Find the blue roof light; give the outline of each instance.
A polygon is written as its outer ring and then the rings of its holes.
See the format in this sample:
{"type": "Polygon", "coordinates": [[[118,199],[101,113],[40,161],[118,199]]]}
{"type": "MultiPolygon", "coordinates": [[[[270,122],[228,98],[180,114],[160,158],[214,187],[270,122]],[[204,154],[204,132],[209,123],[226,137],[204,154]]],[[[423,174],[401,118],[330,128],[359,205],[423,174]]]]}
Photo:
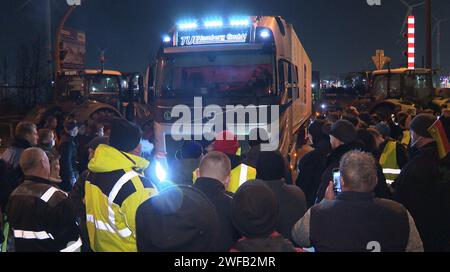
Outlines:
{"type": "Polygon", "coordinates": [[[250,24],[250,22],[248,18],[231,18],[230,21],[230,25],[233,26],[249,26],[250,24]]]}
{"type": "Polygon", "coordinates": [[[185,21],[187,22],[182,22],[178,24],[178,28],[181,30],[195,29],[199,26],[198,25],[196,21],[185,21]]]}
{"type": "Polygon", "coordinates": [[[223,25],[223,21],[220,19],[216,19],[212,20],[204,20],[204,26],[207,27],[222,27],[223,25]]]}

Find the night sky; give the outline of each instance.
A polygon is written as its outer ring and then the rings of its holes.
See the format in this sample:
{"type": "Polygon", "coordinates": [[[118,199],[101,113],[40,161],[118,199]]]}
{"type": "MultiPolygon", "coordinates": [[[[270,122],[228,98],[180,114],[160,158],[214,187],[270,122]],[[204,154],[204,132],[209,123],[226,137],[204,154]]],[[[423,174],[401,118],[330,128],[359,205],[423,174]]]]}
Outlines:
{"type": "MultiPolygon", "coordinates": [[[[85,31],[87,36],[87,67],[98,67],[98,54],[100,48],[106,48],[106,67],[126,71],[143,71],[148,63],[151,62],[159,45],[161,37],[180,18],[204,17],[212,15],[280,15],[293,24],[313,63],[314,69],[319,71],[323,75],[351,72],[374,68],[370,59],[377,49],[385,49],[387,55],[393,58],[393,66],[399,66],[402,62],[402,53],[406,46],[405,40],[398,43],[400,30],[407,9],[398,0],[382,0],[382,7],[369,6],[364,0],[165,0],[88,0],[72,14],[66,26],[85,31]]],[[[42,0],[32,0],[22,9],[18,8],[29,0],[0,0],[0,60],[7,56],[9,62],[13,64],[20,44],[31,42],[44,33],[44,10],[42,0]]],[[[417,55],[416,62],[421,66],[421,56],[425,54],[424,6],[414,10],[418,27],[416,31],[417,55]]],[[[443,67],[450,71],[450,20],[441,26],[441,59],[443,67]]],[[[433,0],[433,14],[439,18],[450,17],[450,0],[433,0]]],[[[52,0],[53,28],[67,7],[65,0],[52,0]]],[[[406,0],[410,3],[417,3],[423,0],[406,0]]]]}

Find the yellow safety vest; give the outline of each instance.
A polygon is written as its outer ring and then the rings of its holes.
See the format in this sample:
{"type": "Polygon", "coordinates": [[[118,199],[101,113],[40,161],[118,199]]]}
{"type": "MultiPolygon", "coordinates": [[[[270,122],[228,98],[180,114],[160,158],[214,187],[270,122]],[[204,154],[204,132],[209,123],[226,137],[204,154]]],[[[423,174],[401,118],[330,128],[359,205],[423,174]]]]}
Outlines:
{"type": "Polygon", "coordinates": [[[401,142],[402,145],[408,146],[410,144],[411,138],[410,131],[408,130],[404,130],[403,132],[403,136],[401,142]]]}
{"type": "MultiPolygon", "coordinates": [[[[229,192],[235,193],[241,184],[242,185],[245,181],[256,179],[256,173],[257,175],[256,169],[252,167],[245,164],[241,164],[231,170],[230,175],[230,179],[228,185],[226,189],[229,192]]],[[[195,182],[197,178],[197,171],[196,169],[193,173],[193,181],[195,184],[195,182]]]]}
{"type": "Polygon", "coordinates": [[[136,232],[135,219],[136,211],[140,204],[156,193],[155,189],[151,187],[151,184],[144,183],[139,173],[133,170],[134,168],[144,169],[148,166],[148,162],[142,158],[126,153],[130,160],[120,152],[109,146],[101,145],[96,149],[94,157],[90,162],[88,167],[93,174],[88,175],[85,185],[86,223],[89,237],[90,245],[93,251],[98,252],[133,252],[137,251],[136,240],[136,232]],[[122,189],[128,188],[125,186],[133,186],[133,190],[128,190],[128,195],[124,195],[122,189]],[[112,184],[112,188],[104,185],[106,184],[112,184]]]}
{"type": "Polygon", "coordinates": [[[401,170],[399,166],[398,166],[396,149],[397,151],[397,142],[393,141],[388,141],[381,155],[379,162],[383,169],[383,173],[385,177],[388,184],[392,184],[397,177],[401,172],[401,170]]]}

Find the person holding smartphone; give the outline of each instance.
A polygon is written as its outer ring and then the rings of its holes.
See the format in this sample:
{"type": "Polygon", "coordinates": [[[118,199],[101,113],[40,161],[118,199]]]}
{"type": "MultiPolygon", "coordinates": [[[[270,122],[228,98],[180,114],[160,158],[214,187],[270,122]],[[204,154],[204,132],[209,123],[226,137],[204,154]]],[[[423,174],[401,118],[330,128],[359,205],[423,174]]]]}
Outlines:
{"type": "Polygon", "coordinates": [[[359,252],[376,251],[391,252],[414,251],[423,251],[423,244],[412,217],[406,209],[400,204],[391,200],[376,198],[373,191],[377,183],[377,173],[375,160],[371,154],[355,150],[345,154],[340,161],[339,170],[333,171],[334,181],[330,181],[327,187],[324,199],[307,211],[304,217],[295,224],[292,230],[292,238],[299,246],[307,248],[314,247],[315,251],[332,252],[359,252]]]}

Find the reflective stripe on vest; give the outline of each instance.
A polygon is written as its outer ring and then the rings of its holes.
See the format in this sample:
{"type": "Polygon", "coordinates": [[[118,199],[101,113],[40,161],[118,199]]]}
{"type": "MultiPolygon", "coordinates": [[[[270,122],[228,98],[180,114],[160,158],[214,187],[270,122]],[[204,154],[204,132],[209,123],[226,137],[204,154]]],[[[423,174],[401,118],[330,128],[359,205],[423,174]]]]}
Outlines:
{"type": "Polygon", "coordinates": [[[67,197],[67,193],[54,187],[50,187],[41,197],[41,200],[45,201],[43,202],[48,202],[52,196],[53,196],[55,192],[59,192],[57,191],[64,193],[67,197]]]}
{"type": "Polygon", "coordinates": [[[238,165],[238,166],[231,170],[229,183],[227,187],[227,191],[234,193],[236,192],[240,185],[244,183],[249,180],[252,180],[256,178],[256,169],[250,166],[243,164],[238,165]]]}
{"type": "MultiPolygon", "coordinates": [[[[244,183],[249,180],[252,180],[256,178],[256,169],[252,167],[245,164],[241,164],[231,170],[230,175],[230,179],[227,187],[226,190],[233,193],[236,192],[239,187],[240,186],[244,183]]],[[[197,169],[193,171],[192,176],[193,174],[193,183],[195,183],[197,179],[197,173],[198,167],[197,169]]]]}
{"type": "Polygon", "coordinates": [[[30,239],[35,239],[39,240],[52,239],[54,240],[54,238],[51,234],[44,231],[36,232],[32,231],[14,230],[14,236],[15,238],[30,239]]]}
{"type": "Polygon", "coordinates": [[[94,224],[96,228],[100,230],[107,231],[114,234],[118,233],[121,237],[127,237],[131,236],[132,233],[130,229],[128,228],[123,229],[121,230],[117,230],[117,228],[111,226],[109,223],[101,221],[102,220],[95,220],[93,215],[89,214],[87,214],[86,217],[87,222],[90,222],[94,224]]]}
{"type": "Polygon", "coordinates": [[[108,208],[107,206],[108,213],[108,217],[107,222],[102,221],[95,218],[93,214],[86,214],[86,220],[94,224],[96,229],[109,232],[114,234],[118,234],[120,237],[125,238],[129,237],[133,234],[131,230],[127,227],[120,229],[116,226],[116,221],[115,217],[116,215],[113,208],[114,201],[120,191],[125,184],[129,181],[135,177],[139,176],[138,172],[132,171],[127,172],[116,182],[108,196],[108,208]]]}
{"type": "Polygon", "coordinates": [[[62,252],[74,252],[82,246],[82,242],[80,237],[79,236],[78,240],[73,243],[72,243],[65,248],[59,251],[62,252]]]}
{"type": "Polygon", "coordinates": [[[125,173],[116,183],[112,189],[108,197],[108,217],[112,227],[121,236],[123,237],[127,237],[131,235],[132,233],[130,229],[126,228],[122,230],[118,230],[116,226],[115,225],[115,214],[113,208],[112,209],[113,202],[124,184],[133,178],[139,175],[138,173],[134,171],[130,171],[130,172],[125,173]]]}
{"type": "Polygon", "coordinates": [[[387,184],[388,183],[392,183],[401,172],[401,170],[399,166],[398,167],[397,156],[397,142],[395,141],[388,141],[381,155],[379,162],[383,169],[383,173],[386,179],[387,184]]]}
{"type": "Polygon", "coordinates": [[[247,182],[248,166],[244,164],[243,164],[241,166],[239,181],[239,186],[241,186],[246,180],[247,182]]]}

